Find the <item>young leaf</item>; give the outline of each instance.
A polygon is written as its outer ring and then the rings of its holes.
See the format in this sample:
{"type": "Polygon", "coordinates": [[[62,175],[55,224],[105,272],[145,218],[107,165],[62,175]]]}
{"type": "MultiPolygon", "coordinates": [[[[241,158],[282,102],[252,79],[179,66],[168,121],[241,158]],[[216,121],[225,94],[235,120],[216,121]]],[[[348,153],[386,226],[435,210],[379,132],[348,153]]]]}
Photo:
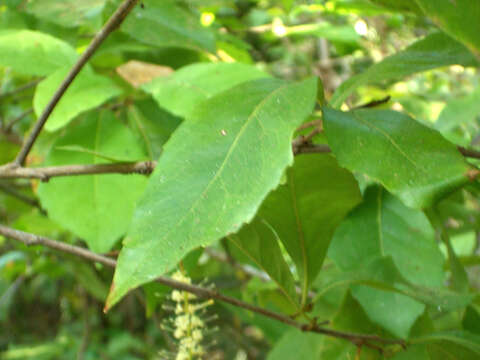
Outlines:
{"type": "Polygon", "coordinates": [[[259,212],[258,217],[266,220],[275,230],[294,262],[302,280],[302,302],[305,302],[309,287],[321,268],[326,253],[335,229],[347,213],[361,201],[361,196],[355,179],[351,173],[339,167],[335,159],[327,155],[318,154],[300,156],[295,159],[294,166],[287,170],[287,184],[281,186],[267,197],[259,212]]]}
{"type": "Polygon", "coordinates": [[[378,256],[391,256],[401,275],[408,281],[415,284],[434,287],[441,287],[444,280],[443,264],[444,260],[435,240],[435,233],[426,216],[420,211],[408,208],[394,197],[378,187],[372,187],[366,190],[364,203],[357,207],[339,227],[336,231],[329,250],[329,255],[342,270],[352,270],[378,256]]]}
{"type": "Polygon", "coordinates": [[[215,41],[213,33],[207,28],[203,27],[196,16],[180,7],[175,0],[149,0],[145,9],[141,7],[136,7],[122,25],[122,30],[139,41],[157,47],[182,47],[211,52],[215,52],[215,41]]]}
{"type": "Polygon", "coordinates": [[[62,67],[71,65],[75,62],[77,55],[74,49],[67,43],[50,35],[35,31],[28,30],[0,31],[0,66],[10,67],[15,71],[21,74],[40,76],[44,76],[52,73],[62,67]]]}
{"type": "Polygon", "coordinates": [[[190,250],[201,245],[207,245],[220,238],[238,230],[244,222],[250,222],[267,193],[277,186],[284,170],[293,160],[291,141],[294,130],[311,112],[315,102],[316,92],[316,79],[292,84],[274,79],[262,79],[241,84],[202,103],[188,122],[184,122],[171,137],[150,180],[149,185],[135,212],[134,219],[120,256],[106,307],[108,309],[132,288],[151,280],[169,270],[190,250]]]}
{"type": "Polygon", "coordinates": [[[273,281],[277,283],[282,292],[293,307],[300,311],[298,299],[295,288],[294,280],[289,268],[283,257],[281,250],[278,244],[278,237],[275,231],[270,224],[264,220],[255,219],[251,223],[244,226],[238,233],[228,236],[228,239],[236,246],[252,261],[261,269],[267,273],[273,281]]]}
{"type": "MultiPolygon", "coordinates": [[[[45,126],[46,131],[55,131],[64,126],[80,113],[87,111],[100,105],[109,99],[118,95],[122,92],[110,79],[94,73],[90,67],[85,67],[79,74],[54,109],[45,126]]],[[[40,115],[63,80],[69,71],[69,68],[62,68],[51,75],[41,82],[37,87],[34,98],[34,110],[37,116],[40,115]]]]}
{"type": "MultiPolygon", "coordinates": [[[[143,191],[147,181],[143,175],[130,175],[102,174],[89,176],[53,178],[47,183],[41,183],[38,192],[42,205],[47,211],[49,216],[64,227],[85,240],[92,250],[98,252],[106,252],[126,231],[137,199],[143,191]]],[[[116,156],[132,161],[143,159],[145,155],[137,143],[130,131],[126,128],[109,112],[104,111],[100,113],[89,113],[80,125],[72,128],[54,144],[46,160],[46,164],[51,165],[84,164],[104,163],[109,162],[100,158],[93,154],[79,152],[75,153],[59,150],[55,146],[76,145],[109,155],[116,156]]]]}
{"type": "Polygon", "coordinates": [[[457,64],[468,66],[478,65],[477,60],[466,47],[443,33],[434,33],[406,48],[406,49],[395,54],[370,67],[364,72],[352,77],[343,83],[338,88],[333,95],[330,101],[330,105],[335,108],[340,107],[350,94],[357,88],[363,85],[401,79],[409,75],[439,67],[457,64]]]}
{"type": "Polygon", "coordinates": [[[480,30],[480,2],[468,0],[416,0],[418,4],[422,9],[427,17],[431,17],[436,24],[447,33],[459,41],[463,43],[480,59],[480,40],[479,36],[480,30]]]}
{"type": "Polygon", "coordinates": [[[348,112],[341,112],[328,108],[324,108],[324,125],[329,144],[341,165],[352,171],[356,171],[364,173],[373,179],[380,182],[391,192],[396,195],[407,205],[418,208],[428,207],[441,198],[469,181],[469,172],[471,167],[464,159],[455,146],[446,140],[437,132],[417,122],[405,114],[387,110],[359,110],[348,112]]]}
{"type": "Polygon", "coordinates": [[[208,99],[221,92],[247,81],[262,78],[269,77],[269,75],[254,66],[238,63],[198,63],[184,67],[167,77],[157,78],[141,87],[146,91],[152,95],[159,105],[174,114],[181,117],[189,117],[200,103],[208,99]]]}

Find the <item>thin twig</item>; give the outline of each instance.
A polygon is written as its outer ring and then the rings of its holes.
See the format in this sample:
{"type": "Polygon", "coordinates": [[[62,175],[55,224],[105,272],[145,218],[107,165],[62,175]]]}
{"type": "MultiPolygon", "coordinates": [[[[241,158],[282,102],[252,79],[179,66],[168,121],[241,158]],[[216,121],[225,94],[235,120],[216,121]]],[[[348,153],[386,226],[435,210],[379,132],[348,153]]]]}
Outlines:
{"type": "MultiPolygon", "coordinates": [[[[376,335],[357,334],[329,329],[321,327],[316,324],[305,324],[298,322],[291,318],[283,315],[242,301],[222,294],[215,289],[205,288],[200,286],[177,281],[167,277],[158,277],[156,281],[166,286],[191,293],[200,298],[215,299],[259,314],[307,332],[313,332],[347,340],[358,346],[360,345],[378,347],[372,343],[377,343],[385,345],[390,344],[398,344],[405,346],[404,340],[382,338],[376,335]]],[[[103,264],[110,267],[115,267],[117,263],[115,260],[93,252],[84,248],[53,240],[0,225],[0,235],[19,241],[28,246],[33,245],[41,245],[67,253],[79,256],[85,259],[103,264]]]]}
{"type": "Polygon", "coordinates": [[[371,101],[367,103],[356,106],[351,108],[351,110],[356,110],[360,109],[371,108],[379,106],[388,102],[389,100],[390,102],[391,97],[392,96],[388,95],[387,96],[381,99],[371,101]]]}
{"type": "Polygon", "coordinates": [[[90,58],[102,43],[108,36],[112,32],[120,25],[139,0],[125,0],[118,8],[99,32],[92,41],[89,46],[70,71],[49,102],[35,125],[29,137],[28,137],[14,162],[17,166],[23,165],[31,149],[47,120],[61,98],[81,70],[90,58]]]}
{"type": "Polygon", "coordinates": [[[318,126],[318,127],[322,128],[322,120],[320,119],[316,120],[315,120],[304,123],[297,128],[296,131],[297,132],[314,126],[318,126]]]}
{"type": "Polygon", "coordinates": [[[157,163],[153,161],[142,161],[144,162],[120,163],[102,164],[80,165],[73,165],[57,166],[37,168],[30,168],[10,166],[8,164],[5,166],[0,166],[0,178],[35,178],[44,181],[48,181],[51,177],[68,176],[88,175],[97,174],[109,174],[113,173],[124,174],[132,174],[132,173],[148,175],[153,171],[157,163]]]}
{"type": "Polygon", "coordinates": [[[480,151],[479,151],[472,149],[468,149],[461,146],[457,146],[457,147],[461,154],[465,156],[465,157],[472,158],[480,159],[480,151]]]}
{"type": "Polygon", "coordinates": [[[29,89],[35,86],[41,81],[43,80],[43,76],[42,78],[37,79],[23,85],[19,87],[8,92],[6,92],[2,94],[0,94],[0,101],[4,99],[5,98],[12,96],[29,89]]]}

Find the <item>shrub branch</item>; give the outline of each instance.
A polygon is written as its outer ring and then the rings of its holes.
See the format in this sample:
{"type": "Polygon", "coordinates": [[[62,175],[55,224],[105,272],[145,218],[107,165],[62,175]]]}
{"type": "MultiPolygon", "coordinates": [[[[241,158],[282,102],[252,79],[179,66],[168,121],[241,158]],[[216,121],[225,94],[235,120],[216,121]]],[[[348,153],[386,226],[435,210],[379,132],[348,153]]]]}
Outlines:
{"type": "MultiPolygon", "coordinates": [[[[223,295],[217,290],[177,281],[171,278],[162,276],[157,278],[156,281],[166,286],[191,293],[200,298],[218,300],[250,311],[272,319],[306,332],[313,332],[349,341],[358,347],[365,346],[381,350],[377,344],[384,345],[399,344],[397,345],[406,346],[405,341],[397,339],[389,339],[380,337],[376,335],[361,334],[339,331],[323,327],[316,323],[305,324],[297,321],[289,317],[248,303],[229,296],[223,295]]],[[[28,246],[41,245],[66,253],[72,254],[83,258],[87,260],[100,263],[109,267],[115,268],[117,264],[116,260],[100,254],[95,253],[85,248],[61,242],[44,237],[13,229],[0,224],[0,234],[8,238],[16,240],[28,246]]]]}

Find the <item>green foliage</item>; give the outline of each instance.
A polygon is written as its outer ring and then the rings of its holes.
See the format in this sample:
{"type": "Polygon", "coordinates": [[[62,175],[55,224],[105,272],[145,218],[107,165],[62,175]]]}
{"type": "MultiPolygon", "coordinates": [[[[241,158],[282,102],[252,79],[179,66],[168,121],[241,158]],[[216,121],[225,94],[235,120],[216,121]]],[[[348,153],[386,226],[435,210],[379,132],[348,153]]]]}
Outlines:
{"type": "Polygon", "coordinates": [[[123,0],[6,0],[0,3],[0,234],[5,234],[4,226],[44,237],[29,237],[45,244],[30,247],[0,235],[0,329],[0,359],[138,359],[181,358],[176,350],[189,339],[203,346],[204,358],[226,359],[423,360],[480,358],[479,234],[480,94],[480,6],[477,0],[320,0],[313,2],[286,0],[251,1],[141,0],[98,48],[57,103],[22,167],[2,166],[13,161],[70,70],[123,0]],[[190,281],[204,291],[224,294],[213,304],[153,280],[159,276],[172,277],[179,281],[190,281]],[[53,251],[45,237],[58,241],[66,250],[76,245],[118,261],[115,270],[105,267],[113,261],[91,264],[66,251],[53,251]],[[195,323],[189,335],[174,333],[195,323]],[[181,318],[188,313],[199,318],[181,318]]]}

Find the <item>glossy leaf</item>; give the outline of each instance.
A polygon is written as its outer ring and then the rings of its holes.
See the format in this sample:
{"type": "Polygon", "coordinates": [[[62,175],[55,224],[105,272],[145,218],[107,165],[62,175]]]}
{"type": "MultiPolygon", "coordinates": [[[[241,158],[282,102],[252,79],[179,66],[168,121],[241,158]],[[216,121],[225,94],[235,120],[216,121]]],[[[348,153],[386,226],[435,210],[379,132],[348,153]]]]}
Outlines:
{"type": "Polygon", "coordinates": [[[444,278],[443,266],[444,260],[435,240],[435,233],[426,216],[420,211],[408,208],[394,197],[378,187],[367,188],[364,202],[352,212],[336,231],[329,250],[329,255],[342,270],[352,270],[378,256],[391,256],[400,273],[407,281],[419,285],[434,287],[439,287],[443,284],[444,278]]]}
{"type": "Polygon", "coordinates": [[[254,66],[238,63],[198,63],[181,68],[170,76],[156,79],[142,87],[146,91],[152,95],[159,105],[174,114],[181,117],[187,117],[192,114],[200,103],[234,86],[247,81],[262,78],[269,77],[269,75],[254,66]]]}
{"type": "Polygon", "coordinates": [[[80,1],[74,0],[64,0],[60,1],[54,0],[34,0],[27,3],[26,8],[28,12],[36,16],[66,27],[73,27],[85,24],[86,20],[90,19],[101,14],[106,0],[84,0],[80,1]]]}
{"type": "Polygon", "coordinates": [[[328,108],[324,108],[324,125],[329,144],[338,160],[340,165],[345,167],[352,171],[358,171],[381,183],[391,192],[396,195],[407,205],[418,208],[428,207],[444,196],[452,192],[469,181],[468,174],[471,168],[453,144],[444,139],[439,133],[417,122],[405,114],[387,110],[359,110],[348,112],[341,112],[328,108]]]}
{"type": "Polygon", "coordinates": [[[396,11],[404,11],[417,13],[421,13],[421,9],[420,9],[415,1],[416,0],[404,0],[400,1],[396,0],[369,0],[372,2],[376,4],[391,10],[396,11]]]}
{"type": "Polygon", "coordinates": [[[215,52],[215,41],[213,33],[207,28],[200,25],[199,18],[178,5],[175,0],[150,0],[145,8],[139,7],[135,8],[122,25],[122,30],[134,38],[143,43],[157,47],[182,47],[211,52],[215,52]]]}
{"type": "MultiPolygon", "coordinates": [[[[38,192],[42,205],[48,212],[49,217],[78,236],[84,239],[92,250],[98,252],[106,252],[126,231],[131,218],[136,201],[144,189],[147,179],[141,175],[101,174],[99,175],[53,178],[47,183],[41,183],[38,192]]],[[[103,153],[121,157],[132,161],[144,159],[145,155],[129,130],[122,125],[110,112],[105,112],[88,114],[78,126],[72,128],[62,137],[56,141],[46,160],[47,165],[87,164],[104,163],[109,162],[91,154],[58,150],[56,146],[71,145],[79,145],[103,153]]]]}
{"type": "Polygon", "coordinates": [[[278,243],[278,236],[270,224],[264,220],[255,219],[252,223],[245,225],[238,233],[228,236],[228,239],[259,268],[266,272],[270,277],[279,287],[282,292],[293,307],[300,311],[298,297],[296,293],[294,279],[287,264],[284,259],[278,243]]]}
{"type": "Polygon", "coordinates": [[[269,195],[260,209],[258,217],[266,220],[275,230],[295,264],[302,280],[303,302],[305,302],[308,288],[320,270],[334,231],[346,214],[361,201],[361,196],[355,179],[351,173],[339,167],[334,158],[327,155],[319,154],[317,155],[306,155],[297,157],[293,167],[287,170],[287,184],[281,186],[269,195]]]}
{"type": "Polygon", "coordinates": [[[464,331],[450,331],[448,332],[434,333],[414,340],[413,343],[418,344],[425,344],[431,354],[437,354],[438,357],[441,354],[450,354],[449,358],[456,359],[477,359],[480,354],[480,335],[474,334],[464,331]],[[441,347],[441,351],[437,348],[441,347]]]}
{"type": "Polygon", "coordinates": [[[444,66],[459,64],[465,66],[469,66],[478,65],[477,60],[466,47],[443,33],[434,33],[420,40],[403,50],[393,55],[370,67],[364,72],[352,77],[340,85],[331,98],[330,105],[335,108],[340,106],[355,89],[363,85],[380,83],[385,81],[398,80],[410,75],[420,72],[444,66]]]}
{"type": "Polygon", "coordinates": [[[265,196],[278,185],[283,172],[293,159],[291,141],[294,130],[311,112],[315,102],[316,92],[316,80],[312,79],[299,83],[290,84],[274,79],[263,79],[245,83],[224,92],[202,103],[193,116],[176,131],[167,144],[144,195],[137,208],[129,234],[122,249],[106,307],[110,307],[131,289],[168,271],[190,250],[201,245],[207,245],[224,236],[237,231],[243,223],[252,219],[265,196]]]}
{"type": "Polygon", "coordinates": [[[77,57],[75,50],[67,43],[50,35],[36,31],[26,30],[21,30],[9,31],[5,30],[0,32],[0,66],[9,67],[21,74],[40,76],[48,75],[60,68],[74,63],[77,57]]]}
{"type": "MultiPolygon", "coordinates": [[[[64,126],[78,115],[100,105],[109,99],[120,94],[120,90],[110,78],[95,74],[90,67],[86,67],[79,74],[60,100],[50,116],[44,128],[49,131],[55,131],[64,126]]],[[[40,115],[69,71],[69,68],[62,68],[51,75],[41,82],[37,87],[34,98],[34,110],[37,116],[41,116],[40,115]]]]}
{"type": "Polygon", "coordinates": [[[418,4],[422,9],[426,16],[430,17],[439,27],[447,33],[466,45],[480,60],[480,40],[478,35],[480,32],[480,2],[468,0],[416,0],[418,4]]]}

